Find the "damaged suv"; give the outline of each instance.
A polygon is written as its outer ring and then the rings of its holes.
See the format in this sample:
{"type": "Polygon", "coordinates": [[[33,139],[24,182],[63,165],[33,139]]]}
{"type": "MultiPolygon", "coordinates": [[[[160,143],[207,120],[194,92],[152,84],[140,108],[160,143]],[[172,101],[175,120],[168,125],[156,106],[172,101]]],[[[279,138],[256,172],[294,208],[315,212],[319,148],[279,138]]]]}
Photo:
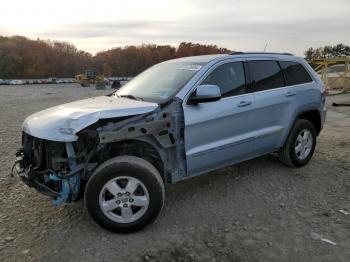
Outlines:
{"type": "Polygon", "coordinates": [[[72,202],[84,195],[87,210],[93,219],[104,228],[117,232],[130,232],[140,229],[154,221],[163,207],[165,195],[164,183],[172,184],[200,174],[270,153],[277,152],[282,162],[288,166],[297,167],[305,165],[313,155],[317,137],[321,130],[325,119],[326,109],[323,83],[312,69],[303,59],[287,54],[238,52],[226,55],[215,55],[191,57],[172,60],[155,65],[139,75],[113,94],[60,105],[31,115],[23,122],[22,148],[17,151],[16,170],[23,181],[40,192],[52,197],[55,205],[72,202]]]}

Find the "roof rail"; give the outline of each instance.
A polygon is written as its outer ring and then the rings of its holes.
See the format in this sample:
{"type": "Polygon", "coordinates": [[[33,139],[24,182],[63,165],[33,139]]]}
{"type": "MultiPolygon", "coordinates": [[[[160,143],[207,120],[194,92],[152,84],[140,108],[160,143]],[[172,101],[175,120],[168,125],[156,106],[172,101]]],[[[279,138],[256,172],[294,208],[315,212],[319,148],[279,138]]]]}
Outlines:
{"type": "Polygon", "coordinates": [[[235,52],[229,53],[229,55],[234,55],[249,54],[264,54],[279,55],[288,55],[293,56],[293,54],[289,53],[285,53],[269,52],[244,52],[239,51],[235,52]]]}

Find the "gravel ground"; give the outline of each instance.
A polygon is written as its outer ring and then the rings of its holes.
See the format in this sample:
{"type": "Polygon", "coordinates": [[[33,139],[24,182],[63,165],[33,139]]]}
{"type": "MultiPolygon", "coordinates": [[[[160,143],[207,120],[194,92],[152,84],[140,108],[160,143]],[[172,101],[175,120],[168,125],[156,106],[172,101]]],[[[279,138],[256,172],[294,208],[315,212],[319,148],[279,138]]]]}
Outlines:
{"type": "Polygon", "coordinates": [[[8,177],[14,160],[15,149],[20,145],[21,124],[25,117],[39,110],[66,102],[93,96],[110,93],[110,89],[97,91],[92,88],[83,88],[76,85],[33,85],[31,86],[0,86],[0,192],[0,261],[7,261],[272,261],[350,261],[350,215],[342,214],[339,210],[350,211],[350,107],[332,107],[331,102],[350,103],[350,94],[332,96],[328,97],[328,115],[326,125],[319,138],[314,158],[307,166],[297,169],[288,168],[280,164],[274,155],[267,156],[249,161],[171,186],[166,187],[166,204],[161,215],[155,223],[140,232],[128,235],[114,234],[102,229],[89,218],[82,201],[63,207],[53,207],[48,198],[27,187],[16,178],[8,177]],[[336,243],[336,245],[321,241],[319,235],[336,243]]]}

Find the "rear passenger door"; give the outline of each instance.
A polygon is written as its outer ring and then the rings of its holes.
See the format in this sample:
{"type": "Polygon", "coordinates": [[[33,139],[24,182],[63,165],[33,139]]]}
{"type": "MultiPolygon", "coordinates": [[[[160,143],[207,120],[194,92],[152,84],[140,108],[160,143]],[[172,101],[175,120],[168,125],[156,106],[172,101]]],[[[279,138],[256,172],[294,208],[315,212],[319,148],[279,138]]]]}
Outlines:
{"type": "Polygon", "coordinates": [[[318,90],[314,88],[314,82],[308,72],[303,65],[297,62],[293,61],[279,61],[285,77],[286,84],[290,89],[290,91],[296,93],[295,97],[295,101],[297,104],[296,108],[298,108],[301,110],[306,111],[309,109],[308,106],[312,106],[313,103],[319,104],[318,100],[319,96],[318,94],[318,90]]]}
{"type": "Polygon", "coordinates": [[[256,131],[255,144],[255,148],[257,155],[265,154],[273,151],[282,145],[284,137],[288,131],[289,124],[293,119],[294,100],[296,93],[288,87],[285,87],[285,82],[282,70],[278,61],[270,60],[254,60],[248,62],[251,80],[252,90],[254,96],[256,111],[256,120],[255,125],[256,131]]]}

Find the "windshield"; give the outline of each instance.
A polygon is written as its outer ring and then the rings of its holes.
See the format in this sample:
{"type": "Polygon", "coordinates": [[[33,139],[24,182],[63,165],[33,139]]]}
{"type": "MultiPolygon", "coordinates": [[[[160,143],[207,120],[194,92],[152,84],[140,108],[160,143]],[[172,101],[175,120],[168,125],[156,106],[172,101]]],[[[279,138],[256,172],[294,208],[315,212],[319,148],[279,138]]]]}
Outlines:
{"type": "Polygon", "coordinates": [[[140,74],[118,90],[115,94],[119,96],[159,103],[166,101],[177,93],[201,68],[205,63],[165,62],[153,66],[140,74]]]}

